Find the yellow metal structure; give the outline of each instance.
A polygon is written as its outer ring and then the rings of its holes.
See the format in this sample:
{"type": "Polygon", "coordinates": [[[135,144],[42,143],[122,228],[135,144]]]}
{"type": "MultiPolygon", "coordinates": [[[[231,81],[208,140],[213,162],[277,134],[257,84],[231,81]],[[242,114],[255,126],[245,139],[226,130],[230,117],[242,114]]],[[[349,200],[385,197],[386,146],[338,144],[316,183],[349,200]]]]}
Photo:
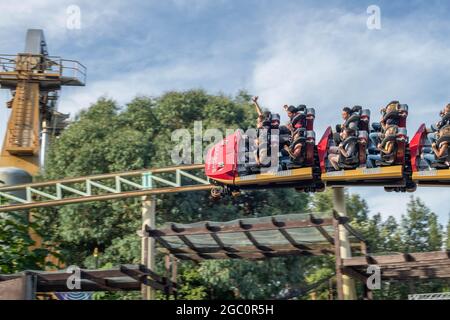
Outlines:
{"type": "Polygon", "coordinates": [[[0,157],[0,167],[14,167],[23,169],[34,176],[39,170],[39,150],[40,146],[39,139],[40,124],[39,91],[39,83],[31,83],[26,80],[19,80],[17,83],[12,101],[8,104],[12,109],[6,132],[0,157]]]}
{"type": "Polygon", "coordinates": [[[340,181],[358,181],[392,179],[401,179],[403,176],[403,170],[402,166],[398,165],[399,166],[390,166],[374,168],[359,168],[352,170],[345,170],[332,172],[322,173],[322,180],[327,182],[340,181]]]}
{"type": "Polygon", "coordinates": [[[253,185],[253,184],[257,185],[275,183],[291,182],[298,180],[312,180],[313,178],[312,168],[308,167],[306,168],[302,168],[282,171],[262,173],[260,174],[238,177],[236,177],[234,183],[237,186],[253,185]]]}
{"type": "Polygon", "coordinates": [[[0,155],[0,167],[12,167],[25,170],[32,176],[36,174],[42,164],[42,154],[46,152],[42,145],[49,142],[47,134],[58,135],[60,130],[63,129],[66,116],[56,112],[56,101],[58,97],[58,92],[62,85],[83,86],[85,79],[85,67],[75,61],[48,56],[42,30],[28,30],[27,37],[26,52],[15,55],[0,55],[0,87],[11,91],[12,99],[6,104],[11,111],[0,155]]]}
{"type": "Polygon", "coordinates": [[[243,186],[253,185],[258,186],[274,183],[280,184],[287,183],[291,183],[297,181],[304,181],[313,179],[313,175],[312,168],[308,167],[302,168],[288,170],[269,172],[262,173],[237,177],[233,180],[217,179],[213,179],[216,181],[222,183],[226,185],[243,186]]]}
{"type": "MultiPolygon", "coordinates": [[[[86,68],[76,61],[62,59],[58,57],[49,57],[43,31],[38,29],[29,29],[26,36],[25,52],[14,55],[0,55],[0,88],[10,90],[12,98],[6,105],[11,110],[0,154],[0,168],[5,181],[0,181],[3,184],[19,182],[17,175],[29,174],[29,179],[37,174],[44,164],[46,151],[52,137],[58,136],[61,131],[66,125],[65,121],[69,115],[60,114],[56,109],[56,102],[58,98],[58,92],[63,85],[76,86],[85,86],[86,68]]],[[[39,248],[43,246],[42,239],[30,228],[30,236],[35,242],[32,248],[39,248]]],[[[29,221],[33,221],[34,217],[32,212],[29,212],[29,221]]],[[[49,257],[49,261],[59,264],[56,259],[49,257]]]]}
{"type": "Polygon", "coordinates": [[[450,169],[432,169],[434,170],[430,170],[414,172],[412,177],[414,181],[418,182],[420,184],[436,185],[438,186],[444,184],[448,185],[448,184],[450,180],[450,169]]]}

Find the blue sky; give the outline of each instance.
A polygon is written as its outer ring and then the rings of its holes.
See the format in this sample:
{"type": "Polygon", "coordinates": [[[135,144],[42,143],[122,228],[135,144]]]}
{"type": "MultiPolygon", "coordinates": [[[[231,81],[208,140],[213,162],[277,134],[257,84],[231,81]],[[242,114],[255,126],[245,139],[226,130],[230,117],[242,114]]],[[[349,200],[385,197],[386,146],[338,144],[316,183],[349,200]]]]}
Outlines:
{"type": "MultiPolygon", "coordinates": [[[[397,99],[410,105],[409,134],[413,135],[421,122],[435,123],[440,109],[450,101],[450,44],[450,1],[314,1],[224,0],[108,1],[68,1],[24,0],[19,2],[0,2],[0,53],[16,53],[23,50],[25,33],[27,28],[44,28],[50,54],[80,61],[88,67],[88,82],[85,88],[63,88],[59,105],[60,110],[73,114],[92,103],[100,96],[105,95],[125,104],[137,95],[156,96],[165,91],[203,88],[213,93],[235,94],[240,88],[260,96],[262,105],[278,111],[282,105],[303,103],[316,108],[316,133],[319,138],[326,127],[339,121],[338,109],[343,106],[359,104],[372,109],[373,119],[378,117],[378,109],[390,100],[397,99]],[[381,30],[369,30],[366,25],[368,15],[366,11],[369,5],[379,5],[381,12],[381,30]],[[81,11],[81,30],[69,30],[66,26],[68,15],[66,11],[69,5],[78,5],[81,11]]],[[[357,192],[365,196],[373,213],[380,212],[385,216],[391,214],[398,217],[405,212],[409,194],[387,194],[380,188],[352,188],[351,192],[357,192]]],[[[450,211],[447,198],[450,194],[450,189],[426,188],[416,192],[439,216],[441,223],[445,224],[450,211]]],[[[7,114],[4,105],[9,96],[7,90],[0,90],[0,134],[3,135],[7,114]]]]}

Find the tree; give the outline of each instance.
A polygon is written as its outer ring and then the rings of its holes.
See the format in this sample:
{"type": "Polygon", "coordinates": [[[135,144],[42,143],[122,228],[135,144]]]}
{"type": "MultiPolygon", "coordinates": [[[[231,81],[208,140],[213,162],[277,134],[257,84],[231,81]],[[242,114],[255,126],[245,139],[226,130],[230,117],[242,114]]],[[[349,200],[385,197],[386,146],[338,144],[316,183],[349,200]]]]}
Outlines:
{"type": "Polygon", "coordinates": [[[428,250],[431,251],[439,251],[442,249],[443,243],[443,232],[442,227],[438,222],[438,218],[436,214],[432,212],[429,214],[428,223],[428,231],[429,229],[428,238],[428,250]]]}
{"type": "MultiPolygon", "coordinates": [[[[170,155],[173,145],[170,134],[177,129],[189,129],[192,134],[194,121],[202,121],[204,129],[211,128],[227,129],[246,128],[254,124],[253,110],[244,91],[234,98],[221,95],[209,95],[199,89],[183,92],[169,92],[157,98],[138,97],[121,109],[113,100],[102,98],[78,115],[76,119],[53,145],[49,153],[45,174],[41,179],[50,179],[172,165],[170,155]]],[[[136,232],[141,227],[140,199],[126,200],[79,204],[53,209],[41,209],[39,223],[47,228],[45,238],[58,243],[66,263],[92,268],[96,265],[92,253],[96,247],[100,252],[97,262],[100,267],[125,263],[140,263],[140,240],[136,232]]],[[[241,297],[266,297],[276,293],[287,282],[299,282],[298,262],[289,269],[284,259],[276,259],[268,263],[257,263],[242,261],[214,261],[202,263],[196,272],[189,267],[179,269],[182,282],[181,296],[188,299],[210,297],[220,298],[241,297]],[[214,269],[231,275],[233,281],[213,280],[214,269]],[[266,283],[273,283],[269,290],[265,287],[266,283]],[[262,288],[251,293],[251,287],[262,288]],[[253,284],[247,281],[251,276],[253,284]]],[[[254,192],[243,192],[241,197],[214,202],[209,199],[209,192],[160,196],[157,201],[157,224],[161,225],[169,221],[187,223],[205,220],[227,221],[238,218],[301,212],[306,211],[309,195],[297,193],[292,189],[280,189],[254,192]]],[[[163,268],[159,264],[158,271],[162,272],[163,268]]]]}
{"type": "MultiPolygon", "coordinates": [[[[66,177],[104,173],[172,165],[170,154],[174,143],[171,139],[171,133],[177,129],[188,129],[192,135],[194,121],[202,121],[204,130],[211,128],[227,129],[246,128],[254,125],[255,116],[247,93],[241,92],[235,97],[208,94],[201,90],[192,90],[184,92],[169,92],[159,97],[138,97],[122,108],[112,100],[102,98],[78,115],[76,119],[53,145],[49,153],[46,171],[41,179],[56,179],[66,177]]],[[[136,233],[141,224],[140,199],[121,200],[79,204],[57,208],[46,208],[38,210],[37,228],[44,230],[44,240],[59,244],[60,252],[66,263],[92,268],[98,263],[101,268],[124,263],[140,263],[140,239],[136,233]],[[100,252],[97,262],[92,253],[96,247],[100,252]]],[[[333,273],[334,267],[333,257],[288,257],[259,262],[235,260],[206,261],[196,265],[186,262],[181,263],[179,269],[180,299],[238,299],[242,298],[261,299],[274,297],[285,287],[294,288],[312,284],[333,273]]],[[[189,223],[207,220],[226,221],[244,217],[252,217],[303,212],[332,212],[332,190],[310,196],[291,189],[244,191],[240,197],[213,202],[207,192],[161,196],[157,198],[157,226],[170,222],[189,223]]],[[[352,225],[368,239],[373,252],[404,251],[426,251],[437,247],[442,240],[439,236],[441,229],[434,214],[418,199],[411,199],[407,213],[399,225],[392,216],[383,222],[380,214],[369,217],[367,203],[358,195],[346,193],[347,213],[352,220],[352,225]]],[[[381,297],[403,297],[406,291],[393,284],[381,297]]],[[[108,294],[98,298],[130,298],[134,295],[108,294]]],[[[19,247],[14,251],[24,253],[29,244],[22,244],[18,239],[19,247]]],[[[319,297],[327,297],[328,291],[322,287],[317,290],[319,297]]],[[[165,271],[160,258],[156,271],[161,274],[165,271]]],[[[33,265],[27,261],[14,264],[23,268],[33,265]]],[[[11,237],[7,232],[0,234],[0,239],[11,237]]],[[[10,271],[20,269],[8,267],[10,271]]]]}
{"type": "Polygon", "coordinates": [[[407,214],[402,217],[402,228],[404,244],[404,252],[420,252],[438,250],[442,247],[442,238],[441,231],[442,227],[438,224],[436,215],[430,211],[430,209],[418,198],[411,197],[407,207],[407,214]]]}
{"type": "Polygon", "coordinates": [[[49,252],[45,249],[38,248],[30,249],[34,244],[34,243],[29,234],[29,227],[36,228],[34,224],[27,223],[22,215],[11,213],[10,214],[4,215],[0,218],[0,273],[13,273],[31,269],[40,269],[46,266],[45,258],[49,252]]]}

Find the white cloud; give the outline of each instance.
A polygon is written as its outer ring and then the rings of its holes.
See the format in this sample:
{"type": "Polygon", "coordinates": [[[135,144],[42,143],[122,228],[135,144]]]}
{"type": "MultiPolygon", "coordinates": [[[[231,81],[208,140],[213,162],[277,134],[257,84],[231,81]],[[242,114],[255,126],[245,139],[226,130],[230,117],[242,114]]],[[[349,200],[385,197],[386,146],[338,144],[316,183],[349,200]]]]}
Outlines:
{"type": "Polygon", "coordinates": [[[266,105],[278,108],[286,103],[291,104],[305,103],[315,107],[318,115],[318,127],[322,130],[328,125],[339,122],[338,108],[349,105],[360,104],[369,108],[378,119],[378,109],[392,99],[398,99],[411,106],[410,128],[417,128],[420,121],[427,120],[434,120],[448,98],[445,88],[450,79],[450,75],[447,71],[450,66],[448,43],[430,35],[440,27],[437,23],[426,24],[417,16],[400,20],[383,19],[383,30],[373,31],[366,29],[366,13],[356,14],[336,10],[330,11],[314,11],[306,9],[289,15],[281,23],[271,23],[266,33],[267,45],[261,49],[259,58],[256,63],[251,84],[252,92],[257,92],[266,105]],[[416,115],[425,115],[425,119],[416,115]]]}
{"type": "MultiPolygon", "coordinates": [[[[250,90],[258,94],[263,104],[279,112],[283,104],[298,104],[303,103],[316,108],[316,134],[319,139],[326,127],[341,122],[339,108],[359,104],[372,110],[372,120],[379,120],[379,108],[391,100],[397,99],[410,105],[410,116],[408,120],[409,133],[412,137],[421,122],[431,123],[435,122],[439,111],[448,101],[448,84],[450,80],[450,49],[447,38],[441,40],[438,35],[449,28],[445,21],[431,20],[419,15],[413,15],[398,19],[383,18],[383,29],[379,31],[371,31],[366,28],[366,13],[357,14],[335,10],[314,10],[306,8],[300,8],[285,16],[283,21],[270,21],[265,33],[266,45],[262,47],[255,65],[250,90]]],[[[351,188],[352,192],[360,193],[368,202],[372,215],[380,211],[384,217],[392,215],[398,218],[405,213],[410,194],[394,193],[385,193],[383,188],[351,188]]],[[[429,207],[440,216],[441,223],[446,223],[449,211],[448,200],[449,188],[421,188],[414,194],[424,200],[429,207]]]]}
{"type": "MultiPolygon", "coordinates": [[[[448,92],[450,57],[448,42],[449,26],[446,20],[430,19],[417,13],[394,19],[382,15],[382,31],[371,31],[366,28],[366,15],[364,6],[359,14],[326,7],[310,8],[300,5],[265,5],[255,8],[259,14],[252,27],[242,21],[217,21],[227,26],[228,33],[193,36],[184,44],[189,48],[177,47],[170,41],[182,27],[171,29],[171,21],[166,21],[150,10],[162,6],[190,18],[204,15],[217,2],[205,0],[172,0],[168,5],[159,1],[141,2],[70,0],[55,1],[45,0],[26,0],[18,3],[0,2],[0,52],[14,53],[22,49],[26,28],[44,28],[52,54],[68,54],[75,46],[86,57],[68,56],[88,64],[88,85],[83,88],[63,88],[59,109],[73,114],[95,102],[98,97],[105,95],[115,99],[123,105],[138,94],[153,95],[172,89],[181,90],[202,87],[214,92],[221,91],[232,93],[243,87],[258,95],[264,105],[279,109],[282,105],[304,103],[317,108],[316,133],[319,138],[326,126],[340,122],[338,108],[346,105],[359,104],[371,108],[374,119],[378,118],[377,108],[395,98],[410,105],[409,134],[413,134],[420,122],[435,122],[439,110],[449,99],[448,92]],[[65,28],[67,5],[78,4],[82,11],[82,31],[76,37],[65,28]],[[148,19],[162,19],[145,33],[128,33],[127,26],[137,28],[133,21],[148,15],[148,19]],[[256,52],[258,57],[249,64],[256,52]],[[261,37],[264,44],[259,47],[261,37]],[[122,37],[124,42],[117,41],[122,37]]],[[[398,216],[405,212],[408,194],[387,194],[381,189],[352,188],[351,192],[360,192],[368,200],[372,213],[381,212],[398,216]]],[[[416,193],[443,219],[447,219],[448,206],[444,201],[449,189],[422,189],[416,193]]],[[[4,104],[9,93],[0,89],[0,137],[3,136],[7,113],[4,104]]],[[[199,31],[212,27],[200,19],[199,31]]],[[[225,0],[218,4],[230,6],[225,0]]],[[[191,24],[197,19],[188,19],[191,24]]]]}
{"type": "Polygon", "coordinates": [[[212,58],[211,60],[201,61],[195,59],[175,62],[164,66],[157,66],[127,73],[125,77],[120,74],[113,75],[110,79],[100,80],[90,83],[85,88],[64,88],[60,102],[60,111],[74,114],[79,110],[87,107],[101,96],[106,96],[112,98],[117,101],[120,105],[124,105],[138,95],[155,96],[167,91],[174,90],[188,90],[194,88],[203,88],[207,86],[210,90],[218,92],[224,88],[223,79],[229,78],[231,71],[227,64],[223,64],[217,63],[216,59],[212,58]]]}

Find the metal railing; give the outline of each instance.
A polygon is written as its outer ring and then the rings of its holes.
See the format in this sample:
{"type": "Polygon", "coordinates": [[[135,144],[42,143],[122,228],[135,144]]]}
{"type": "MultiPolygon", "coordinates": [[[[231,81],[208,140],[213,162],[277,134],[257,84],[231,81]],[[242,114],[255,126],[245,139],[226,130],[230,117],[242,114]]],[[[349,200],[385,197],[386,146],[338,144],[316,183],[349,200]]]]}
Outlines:
{"type": "Polygon", "coordinates": [[[15,58],[18,56],[14,55],[11,55],[1,54],[0,57],[0,72],[12,72],[14,71],[16,66],[16,62],[15,58]]]}
{"type": "Polygon", "coordinates": [[[4,54],[0,54],[0,79],[2,72],[28,71],[32,74],[57,74],[61,77],[68,79],[72,79],[78,82],[82,85],[86,84],[87,72],[87,68],[79,62],[75,60],[66,59],[56,56],[48,56],[28,54],[20,54],[16,55],[4,54]]]}
{"type": "Polygon", "coordinates": [[[60,73],[62,77],[66,77],[76,79],[82,83],[83,85],[86,83],[87,73],[87,69],[84,65],[77,61],[73,60],[64,59],[60,59],[60,73]]]}
{"type": "Polygon", "coordinates": [[[10,186],[0,187],[0,212],[4,212],[29,209],[34,208],[55,206],[87,202],[129,198],[150,195],[196,191],[209,190],[213,187],[203,173],[204,165],[186,165],[155,169],[150,169],[118,173],[114,173],[67,179],[10,186]],[[196,170],[201,173],[201,177],[187,171],[196,170]],[[18,196],[24,193],[24,197],[18,196]]]}

